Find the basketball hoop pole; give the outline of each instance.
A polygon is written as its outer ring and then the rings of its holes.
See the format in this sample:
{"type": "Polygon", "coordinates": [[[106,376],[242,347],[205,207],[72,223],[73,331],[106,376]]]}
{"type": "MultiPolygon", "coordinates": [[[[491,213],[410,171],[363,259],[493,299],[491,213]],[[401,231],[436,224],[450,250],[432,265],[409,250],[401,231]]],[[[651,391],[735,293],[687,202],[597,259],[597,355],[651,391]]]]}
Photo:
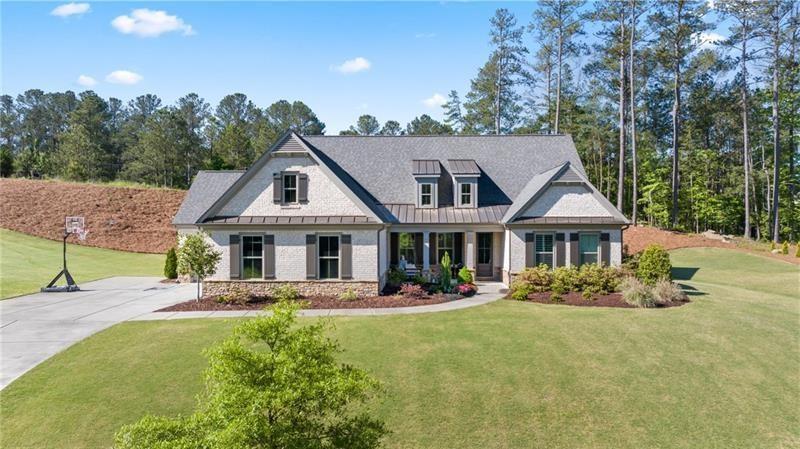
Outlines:
{"type": "Polygon", "coordinates": [[[62,252],[63,268],[49,284],[45,287],[41,288],[41,292],[71,292],[80,290],[69,272],[67,267],[66,250],[66,241],[71,233],[65,228],[62,241],[62,252]],[[55,286],[56,282],[63,276],[64,276],[68,285],[61,287],[55,286]]]}

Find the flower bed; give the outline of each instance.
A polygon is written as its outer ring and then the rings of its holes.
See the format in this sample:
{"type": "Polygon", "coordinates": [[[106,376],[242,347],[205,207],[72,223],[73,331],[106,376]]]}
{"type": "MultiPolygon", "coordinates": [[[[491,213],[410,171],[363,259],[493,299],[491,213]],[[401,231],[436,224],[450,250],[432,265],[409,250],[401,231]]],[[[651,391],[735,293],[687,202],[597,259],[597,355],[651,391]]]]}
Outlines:
{"type": "MultiPolygon", "coordinates": [[[[631,308],[637,308],[637,306],[625,302],[621,293],[616,292],[607,294],[598,294],[589,299],[585,299],[580,292],[571,292],[561,295],[558,301],[552,301],[552,292],[530,293],[524,302],[533,302],[543,304],[549,304],[564,305],[584,307],[608,307],[631,308]]],[[[659,304],[655,307],[678,307],[688,302],[668,302],[670,303],[659,304]]],[[[510,295],[504,299],[511,300],[510,295]]]]}

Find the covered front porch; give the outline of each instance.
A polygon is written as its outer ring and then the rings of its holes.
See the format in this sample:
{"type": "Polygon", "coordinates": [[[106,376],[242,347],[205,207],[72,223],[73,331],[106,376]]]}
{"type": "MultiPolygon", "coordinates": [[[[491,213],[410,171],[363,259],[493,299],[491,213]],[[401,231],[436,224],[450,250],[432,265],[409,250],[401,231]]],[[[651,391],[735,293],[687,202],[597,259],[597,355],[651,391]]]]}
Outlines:
{"type": "Polygon", "coordinates": [[[389,266],[404,267],[409,274],[436,275],[440,274],[440,263],[446,251],[450,257],[454,274],[462,267],[467,267],[473,274],[476,280],[493,281],[500,281],[502,277],[504,243],[503,238],[503,228],[485,226],[472,228],[440,227],[424,229],[417,227],[397,227],[392,228],[389,234],[389,266]]]}

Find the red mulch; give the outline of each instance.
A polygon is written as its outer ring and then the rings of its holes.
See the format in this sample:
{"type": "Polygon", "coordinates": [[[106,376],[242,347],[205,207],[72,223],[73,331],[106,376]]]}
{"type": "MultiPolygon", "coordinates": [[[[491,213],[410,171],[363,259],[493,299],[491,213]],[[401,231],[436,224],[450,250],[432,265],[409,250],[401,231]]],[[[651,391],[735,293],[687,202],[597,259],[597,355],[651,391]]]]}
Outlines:
{"type": "Polygon", "coordinates": [[[129,251],[151,253],[163,253],[176,244],[176,232],[171,222],[185,195],[185,191],[168,189],[126,188],[88,184],[20,179],[1,179],[0,184],[0,227],[48,239],[61,240],[63,232],[65,216],[84,216],[88,232],[87,241],[81,241],[76,237],[70,237],[68,242],[90,246],[129,251]]]}
{"type": "MultiPolygon", "coordinates": [[[[539,293],[533,293],[528,296],[527,302],[532,302],[544,304],[553,304],[586,307],[607,307],[630,308],[635,308],[635,306],[625,303],[620,293],[613,293],[606,295],[595,295],[589,300],[583,298],[582,294],[578,292],[571,292],[561,295],[562,300],[559,302],[552,302],[550,292],[543,292],[539,293]]],[[[688,302],[678,302],[658,306],[659,308],[676,307],[686,304],[688,302]]],[[[505,298],[510,300],[510,297],[505,298]]]]}
{"type": "MultiPolygon", "coordinates": [[[[307,303],[302,308],[307,309],[344,309],[367,308],[391,308],[437,304],[455,300],[452,296],[437,294],[421,298],[411,298],[398,295],[365,297],[352,301],[344,301],[335,297],[323,296],[308,297],[301,300],[307,303]]],[[[260,310],[275,303],[270,300],[260,299],[244,304],[231,304],[221,303],[212,297],[204,297],[199,301],[191,300],[158,310],[159,312],[180,311],[215,311],[238,310],[260,310]]]]}

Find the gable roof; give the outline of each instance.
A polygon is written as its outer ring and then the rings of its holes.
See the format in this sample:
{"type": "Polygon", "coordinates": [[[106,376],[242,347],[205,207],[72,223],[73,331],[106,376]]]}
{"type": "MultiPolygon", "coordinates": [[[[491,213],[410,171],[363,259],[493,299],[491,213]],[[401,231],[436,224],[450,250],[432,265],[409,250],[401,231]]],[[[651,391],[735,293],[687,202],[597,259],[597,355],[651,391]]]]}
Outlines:
{"type": "Polygon", "coordinates": [[[385,221],[385,215],[374,203],[367,193],[350,178],[348,174],[333,166],[328,159],[310,147],[293,131],[287,131],[272,147],[263,154],[226,190],[200,215],[196,222],[201,222],[216,215],[223,206],[239,192],[268,161],[274,151],[305,152],[318,164],[320,168],[342,192],[352,200],[368,217],[380,222],[385,221]]]}
{"type": "MultiPolygon", "coordinates": [[[[585,186],[602,206],[609,211],[615,223],[622,224],[630,223],[626,217],[601,194],[589,181],[582,172],[575,169],[569,161],[549,170],[538,174],[531,179],[506,212],[502,220],[503,223],[520,222],[532,223],[537,222],[557,223],[553,216],[546,220],[535,220],[540,217],[530,217],[526,220],[517,221],[518,216],[537,200],[551,185],[558,184],[576,185],[577,184],[585,186]]],[[[604,224],[610,220],[602,219],[604,224]]]]}
{"type": "Polygon", "coordinates": [[[197,174],[178,211],[171,222],[175,225],[194,225],[207,209],[227,190],[241,177],[244,172],[243,170],[231,170],[209,171],[200,170],[197,174]]]}
{"type": "Polygon", "coordinates": [[[411,170],[414,160],[439,160],[445,168],[449,168],[448,160],[473,160],[483,174],[478,179],[479,199],[482,205],[511,204],[534,175],[558,165],[568,162],[582,173],[583,167],[571,138],[565,135],[495,135],[489,136],[302,136],[303,140],[312,148],[325,155],[345,172],[380,204],[405,204],[414,203],[415,181],[411,170]]]}

